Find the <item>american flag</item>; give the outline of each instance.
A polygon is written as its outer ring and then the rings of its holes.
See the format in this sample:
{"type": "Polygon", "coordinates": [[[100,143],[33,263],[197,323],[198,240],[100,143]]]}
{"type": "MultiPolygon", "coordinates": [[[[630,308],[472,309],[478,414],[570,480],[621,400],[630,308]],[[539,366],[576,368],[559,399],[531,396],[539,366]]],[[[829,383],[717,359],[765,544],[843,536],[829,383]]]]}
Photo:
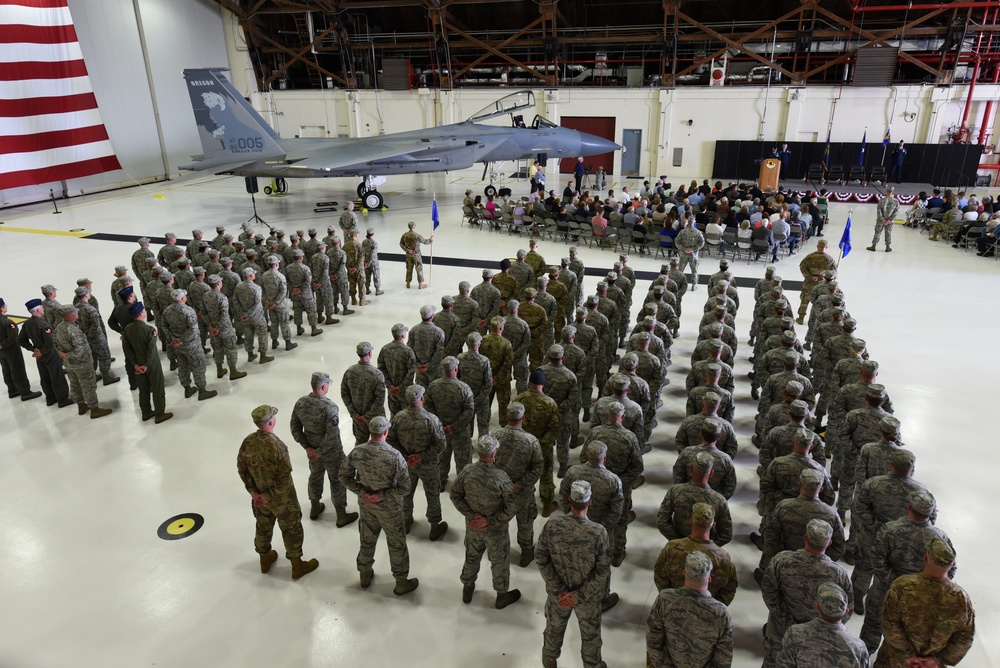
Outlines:
{"type": "Polygon", "coordinates": [[[100,115],[66,0],[0,0],[0,190],[84,177],[121,168],[100,115]]]}

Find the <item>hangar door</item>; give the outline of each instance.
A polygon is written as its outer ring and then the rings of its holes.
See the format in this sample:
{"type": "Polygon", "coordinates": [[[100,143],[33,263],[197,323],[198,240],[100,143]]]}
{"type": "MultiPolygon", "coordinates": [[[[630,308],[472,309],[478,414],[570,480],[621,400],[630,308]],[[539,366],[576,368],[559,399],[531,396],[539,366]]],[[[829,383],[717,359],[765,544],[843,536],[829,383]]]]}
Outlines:
{"type": "MultiPolygon", "coordinates": [[[[562,126],[568,128],[588,133],[612,141],[616,141],[616,117],[585,117],[563,116],[560,121],[562,126]]],[[[595,173],[599,166],[603,166],[606,173],[611,174],[614,168],[614,151],[603,154],[585,157],[584,165],[591,168],[588,173],[595,173]]],[[[576,160],[576,156],[560,160],[560,173],[573,173],[576,160]]]]}

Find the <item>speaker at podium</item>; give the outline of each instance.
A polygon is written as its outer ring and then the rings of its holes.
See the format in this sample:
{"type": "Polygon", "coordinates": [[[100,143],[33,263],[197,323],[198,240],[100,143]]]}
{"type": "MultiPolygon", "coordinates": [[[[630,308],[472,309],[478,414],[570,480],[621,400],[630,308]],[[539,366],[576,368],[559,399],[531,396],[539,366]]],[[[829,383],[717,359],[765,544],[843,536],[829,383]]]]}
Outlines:
{"type": "Polygon", "coordinates": [[[768,158],[761,161],[758,182],[758,186],[761,190],[766,192],[778,189],[780,174],[781,164],[780,160],[773,158],[768,158]]]}

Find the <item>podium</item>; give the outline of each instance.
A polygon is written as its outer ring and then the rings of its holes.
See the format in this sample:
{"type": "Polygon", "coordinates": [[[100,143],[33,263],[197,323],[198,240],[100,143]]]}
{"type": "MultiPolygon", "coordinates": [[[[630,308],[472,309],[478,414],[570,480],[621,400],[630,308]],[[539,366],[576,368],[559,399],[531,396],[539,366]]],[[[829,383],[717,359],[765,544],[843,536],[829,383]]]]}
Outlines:
{"type": "Polygon", "coordinates": [[[762,191],[767,192],[775,191],[778,189],[781,163],[778,159],[768,158],[760,162],[760,171],[758,181],[758,186],[762,191]]]}

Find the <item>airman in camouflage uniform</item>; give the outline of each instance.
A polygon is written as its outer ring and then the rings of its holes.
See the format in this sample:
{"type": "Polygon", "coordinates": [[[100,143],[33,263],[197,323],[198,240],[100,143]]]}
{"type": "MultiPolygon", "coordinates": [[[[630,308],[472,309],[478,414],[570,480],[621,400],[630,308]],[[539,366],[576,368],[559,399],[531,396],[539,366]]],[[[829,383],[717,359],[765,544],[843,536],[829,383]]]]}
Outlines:
{"type": "Polygon", "coordinates": [[[236,333],[229,314],[229,300],[221,293],[222,279],[217,275],[213,275],[208,278],[207,283],[211,289],[202,295],[202,319],[205,323],[211,338],[213,355],[217,368],[217,378],[223,378],[228,370],[223,365],[228,360],[229,367],[228,371],[230,380],[235,380],[244,377],[248,374],[237,369],[238,359],[236,333]]]}
{"type": "Polygon", "coordinates": [[[268,312],[272,349],[277,348],[278,344],[279,331],[285,342],[285,350],[291,350],[298,346],[291,341],[291,333],[289,325],[287,278],[279,271],[279,260],[277,255],[271,255],[265,260],[270,269],[265,272],[261,280],[264,307],[268,312]]]}
{"type": "Polygon", "coordinates": [[[675,484],[691,481],[690,468],[699,453],[708,453],[714,460],[714,474],[709,481],[710,486],[727,499],[731,498],[736,488],[736,475],[734,465],[729,455],[718,449],[717,444],[723,432],[722,421],[717,418],[705,418],[700,431],[701,443],[697,446],[689,446],[680,452],[673,466],[673,479],[675,484]]]}
{"type": "Polygon", "coordinates": [[[123,265],[115,266],[114,276],[116,276],[112,282],[110,290],[112,299],[112,307],[120,305],[124,302],[118,293],[124,286],[132,284],[132,277],[128,276],[128,268],[123,265]]]}
{"type": "Polygon", "coordinates": [[[473,393],[475,409],[475,414],[479,436],[488,435],[491,412],[491,393],[493,389],[493,377],[490,359],[479,352],[483,338],[477,330],[469,333],[465,340],[469,349],[458,356],[459,366],[459,379],[467,385],[473,393]]]}
{"type": "Polygon", "coordinates": [[[788,422],[783,425],[776,426],[767,433],[761,446],[759,455],[760,471],[764,472],[775,458],[791,454],[793,450],[792,443],[799,429],[804,430],[813,443],[810,453],[813,459],[825,467],[826,460],[823,441],[816,433],[804,426],[809,413],[808,406],[804,401],[796,400],[788,404],[788,422]]]}
{"type": "Polygon", "coordinates": [[[602,281],[597,284],[596,290],[597,310],[608,319],[608,328],[603,341],[603,349],[605,356],[605,364],[609,369],[614,362],[618,345],[618,334],[620,326],[620,318],[624,315],[619,312],[617,303],[608,295],[608,284],[602,281]]]}
{"type": "Polygon", "coordinates": [[[816,615],[816,594],[819,586],[827,582],[833,582],[846,592],[848,601],[852,600],[850,579],[846,570],[825,554],[833,539],[833,527],[822,519],[812,519],[806,525],[804,549],[788,550],[775,555],[764,573],[761,588],[762,594],[769,611],[765,634],[765,652],[764,667],[773,668],[784,634],[790,626],[810,622],[816,615]]]}
{"type": "Polygon", "coordinates": [[[548,319],[544,308],[535,302],[537,290],[529,287],[524,291],[525,301],[519,305],[518,314],[530,331],[530,338],[528,352],[530,369],[534,369],[542,366],[545,348],[544,348],[548,319]]]}
{"type": "Polygon", "coordinates": [[[348,525],[358,518],[358,514],[346,512],[346,488],[340,483],[339,474],[344,461],[344,456],[339,427],[339,408],[328,396],[331,380],[328,374],[321,372],[314,372],[311,377],[311,393],[299,399],[292,410],[290,429],[294,440],[306,450],[310,470],[308,493],[311,504],[310,519],[317,520],[326,507],[322,502],[324,476],[329,478],[331,497],[336,511],[338,528],[348,525]]]}
{"type": "Polygon", "coordinates": [[[543,502],[542,514],[545,518],[558,507],[554,499],[554,456],[553,451],[561,430],[560,409],[554,400],[544,394],[544,388],[546,380],[545,375],[539,368],[531,373],[528,389],[517,396],[514,401],[523,405],[525,409],[524,430],[536,437],[539,441],[542,452],[544,465],[539,485],[540,498],[543,502]]]}
{"type": "Polygon", "coordinates": [[[346,237],[349,230],[357,228],[358,224],[357,214],[354,212],[355,206],[354,202],[348,202],[344,210],[339,217],[339,225],[346,237]]]}
{"type": "Polygon", "coordinates": [[[426,409],[441,421],[446,439],[446,446],[439,461],[440,481],[443,488],[447,481],[451,467],[451,459],[454,455],[456,472],[461,472],[472,460],[472,441],[473,421],[475,417],[475,399],[470,387],[458,378],[459,360],[452,356],[446,356],[441,363],[442,376],[428,385],[424,399],[426,409]]]}
{"type": "Polygon", "coordinates": [[[361,242],[364,261],[366,293],[372,295],[372,284],[374,283],[375,291],[375,295],[379,296],[384,294],[381,285],[380,264],[378,252],[378,244],[374,237],[375,233],[374,228],[367,228],[365,240],[361,242]]]}
{"type": "MultiPolygon", "coordinates": [[[[573,325],[565,325],[560,332],[560,340],[564,351],[563,364],[573,373],[577,380],[577,384],[581,394],[581,406],[586,409],[590,406],[583,404],[582,395],[585,379],[592,362],[587,357],[588,353],[576,343],[577,328],[573,325]]],[[[576,447],[572,443],[570,447],[576,447]]]]}
{"type": "Polygon", "coordinates": [[[708,589],[713,598],[728,606],[734,598],[738,585],[735,566],[728,552],[714,543],[709,536],[715,521],[714,507],[703,503],[697,503],[692,508],[690,532],[688,536],[670,541],[664,546],[657,559],[653,573],[654,579],[657,589],[676,589],[684,586],[684,572],[686,557],[693,552],[700,552],[709,558],[713,565],[713,574],[708,589]]]}
{"type": "Polygon", "coordinates": [[[552,345],[547,352],[548,363],[541,368],[545,378],[544,392],[559,408],[560,431],[556,443],[556,460],[558,464],[557,476],[561,478],[565,475],[568,466],[570,446],[576,444],[579,439],[580,423],[579,425],[580,405],[579,385],[575,374],[563,365],[564,351],[562,345],[552,345]]]}
{"type": "Polygon", "coordinates": [[[518,283],[518,288],[515,296],[521,298],[527,288],[534,284],[535,280],[535,275],[533,267],[525,262],[526,251],[519,249],[515,255],[515,261],[511,264],[510,273],[518,283]]]}
{"type": "Polygon", "coordinates": [[[732,541],[733,529],[731,515],[726,499],[720,494],[709,486],[708,482],[714,471],[715,461],[708,452],[699,452],[689,464],[690,479],[686,482],[672,484],[660,505],[657,517],[657,527],[661,534],[669,540],[681,538],[690,533],[692,509],[696,503],[703,503],[713,507],[715,514],[715,523],[711,530],[711,538],[720,547],[732,541]]]}
{"type": "Polygon", "coordinates": [[[609,383],[612,394],[601,397],[596,403],[592,412],[590,421],[592,429],[607,422],[606,414],[609,406],[616,401],[622,404],[624,408],[624,417],[622,426],[634,435],[640,447],[640,452],[646,452],[646,445],[643,410],[641,406],[630,398],[628,394],[631,383],[630,377],[624,374],[618,373],[610,378],[609,383]]]}
{"type": "Polygon", "coordinates": [[[207,253],[209,260],[201,265],[204,266],[209,274],[218,274],[223,270],[223,266],[220,261],[221,256],[219,251],[215,249],[209,249],[207,253]]]}
{"type": "Polygon", "coordinates": [[[103,380],[103,385],[110,385],[121,380],[111,371],[111,354],[108,345],[104,323],[98,310],[89,303],[92,298],[90,288],[80,286],[76,289],[74,303],[79,313],[79,320],[78,325],[86,337],[95,363],[98,367],[103,380]]]}
{"type": "Polygon", "coordinates": [[[845,416],[837,435],[832,474],[835,480],[839,479],[837,507],[842,519],[850,508],[853,500],[857,469],[857,463],[861,448],[866,444],[881,439],[880,426],[882,419],[890,416],[880,407],[885,398],[885,389],[882,384],[869,384],[865,398],[866,406],[851,411],[845,416]]]}
{"type": "MultiPolygon", "coordinates": [[[[195,311],[198,318],[199,334],[203,347],[207,347],[208,337],[208,328],[204,314],[204,296],[213,289],[206,282],[206,275],[203,267],[198,266],[193,268],[192,273],[194,277],[188,288],[188,303],[195,311]]],[[[243,343],[243,325],[236,316],[237,308],[234,289],[233,299],[229,301],[229,312],[236,330],[237,344],[243,343]]]]}
{"type": "Polygon", "coordinates": [[[691,356],[691,361],[692,365],[700,361],[709,359],[710,355],[709,346],[714,346],[711,341],[719,341],[722,345],[723,350],[719,358],[723,363],[733,366],[734,362],[734,353],[731,347],[720,339],[723,329],[720,323],[714,323],[707,326],[703,332],[707,335],[698,341],[691,356]]]}
{"type": "Polygon", "coordinates": [[[566,287],[568,294],[567,319],[571,309],[575,309],[583,300],[582,290],[577,275],[571,268],[570,257],[563,257],[560,261],[560,267],[557,272],[558,279],[561,284],[566,287]]]}
{"type": "Polygon", "coordinates": [[[471,602],[483,554],[488,552],[492,571],[493,587],[497,594],[495,606],[498,610],[504,608],[520,599],[520,590],[510,590],[510,544],[508,524],[516,514],[517,506],[512,483],[507,474],[494,464],[500,442],[492,436],[484,435],[477,442],[478,461],[470,464],[460,471],[450,491],[450,497],[456,508],[466,519],[465,560],[460,579],[463,584],[463,602],[467,604],[471,602]]]}
{"type": "MultiPolygon", "coordinates": [[[[172,272],[160,271],[160,284],[155,290],[156,313],[161,316],[165,315],[167,309],[174,305],[175,301],[173,297],[174,287],[172,272]]],[[[161,324],[157,331],[161,345],[165,351],[170,362],[170,371],[177,370],[179,363],[176,348],[168,344],[168,334],[166,326],[161,324]]]]}
{"type": "Polygon", "coordinates": [[[689,391],[686,406],[686,415],[691,416],[701,411],[704,396],[709,393],[717,394],[720,398],[720,417],[731,424],[734,417],[734,401],[730,392],[719,385],[723,366],[713,363],[704,366],[704,383],[689,391]]]}
{"type": "Polygon", "coordinates": [[[445,332],[433,322],[435,317],[435,307],[431,305],[425,305],[420,308],[421,321],[411,329],[408,344],[414,352],[417,364],[416,368],[415,383],[425,388],[440,375],[440,362],[444,355],[445,343],[445,332]]]}
{"type": "Polygon", "coordinates": [[[312,278],[312,287],[315,297],[318,323],[323,322],[328,325],[338,324],[340,320],[333,317],[335,304],[333,288],[330,279],[330,259],[327,253],[328,247],[325,241],[320,241],[316,252],[309,261],[312,278]]]}
{"type": "Polygon", "coordinates": [[[583,282],[586,269],[585,263],[578,257],[578,249],[575,245],[568,248],[569,258],[569,263],[567,268],[574,273],[577,279],[578,293],[578,297],[577,304],[582,304],[584,297],[583,282]]]}
{"type": "Polygon", "coordinates": [[[419,234],[415,232],[416,222],[408,222],[408,231],[402,235],[399,244],[405,255],[406,259],[406,288],[410,287],[413,272],[416,268],[418,287],[424,289],[428,286],[423,282],[422,259],[419,247],[422,244],[428,245],[433,243],[434,235],[426,239],[419,234]]]}
{"type": "Polygon", "coordinates": [[[685,219],[682,228],[674,239],[674,246],[678,251],[680,259],[679,268],[682,272],[686,267],[691,267],[692,275],[690,282],[692,292],[697,291],[699,252],[705,245],[704,235],[696,228],[692,226],[690,219],[685,219]]]}
{"type": "MultiPolygon", "coordinates": [[[[585,330],[580,324],[584,324],[593,329],[596,342],[591,344],[591,350],[596,349],[596,353],[591,359],[594,375],[594,383],[599,390],[605,386],[609,373],[608,354],[605,349],[610,331],[610,324],[606,317],[597,308],[599,301],[595,295],[587,298],[582,315],[578,307],[575,325],[578,329],[578,339],[585,330]]],[[[591,395],[585,392],[581,397],[585,410],[585,417],[591,403],[591,395]]]]}
{"type": "Polygon", "coordinates": [[[678,429],[675,436],[675,449],[680,452],[689,447],[702,444],[701,429],[708,418],[717,419],[722,429],[721,435],[715,447],[733,458],[738,450],[738,441],[733,428],[731,424],[718,416],[718,411],[723,397],[715,391],[705,392],[701,397],[701,412],[697,414],[686,417],[678,429]]]}
{"type": "Polygon", "coordinates": [[[328,249],[327,254],[330,260],[329,265],[330,277],[333,294],[333,307],[334,313],[353,314],[353,310],[348,308],[348,274],[346,253],[341,247],[340,239],[335,237],[333,246],[328,249]]]}
{"type": "MultiPolygon", "coordinates": [[[[563,344],[565,349],[569,349],[567,337],[567,330],[572,327],[572,347],[578,348],[584,355],[584,367],[580,372],[575,371],[580,386],[581,402],[583,410],[583,418],[584,422],[589,422],[595,376],[595,368],[600,355],[601,343],[596,330],[587,323],[588,310],[579,306],[575,313],[576,320],[573,324],[563,329],[563,344]]],[[[567,358],[573,354],[567,352],[567,358]]]]}
{"type": "MultiPolygon", "coordinates": [[[[571,304],[568,287],[559,281],[559,271],[558,267],[553,266],[549,268],[548,282],[544,284],[544,289],[546,293],[552,296],[556,303],[557,309],[553,329],[555,333],[560,332],[562,328],[571,320],[575,304],[571,304]]],[[[540,289],[543,289],[540,283],[540,289]]]]}
{"type": "Polygon", "coordinates": [[[534,558],[533,524],[538,512],[535,496],[535,485],[541,476],[544,464],[541,448],[537,438],[523,429],[525,407],[518,402],[510,402],[503,415],[506,419],[506,425],[492,434],[499,444],[499,448],[496,458],[496,466],[507,474],[512,481],[517,509],[516,515],[517,525],[517,541],[521,551],[520,566],[527,567],[534,558]]]}
{"type": "Polygon", "coordinates": [[[931,539],[926,546],[926,563],[921,573],[901,576],[893,582],[886,596],[883,615],[883,624],[885,639],[875,663],[876,668],[893,668],[916,665],[931,666],[957,665],[966,655],[972,644],[975,632],[975,616],[970,595],[949,579],[948,572],[954,565],[955,553],[948,543],[939,539],[931,539]]]}
{"type": "Polygon", "coordinates": [[[492,283],[493,271],[485,268],[482,272],[483,281],[471,289],[470,296],[478,305],[477,326],[479,333],[485,336],[489,330],[490,321],[499,314],[501,297],[500,292],[492,283]]]}
{"type": "Polygon", "coordinates": [[[71,305],[61,305],[56,308],[55,314],[59,319],[54,331],[54,346],[63,362],[69,383],[70,397],[78,406],[80,416],[89,412],[92,420],[111,414],[112,409],[100,408],[96,391],[96,375],[94,370],[92,353],[87,338],[76,323],[79,316],[79,310],[71,305]]]}
{"type": "Polygon", "coordinates": [[[573,483],[579,480],[583,480],[589,483],[592,489],[592,500],[588,515],[591,520],[603,526],[610,537],[615,530],[624,511],[624,495],[620,478],[605,467],[608,450],[606,445],[599,441],[591,441],[586,445],[583,455],[585,459],[584,463],[571,466],[563,478],[559,488],[558,503],[565,514],[571,514],[570,493],[573,483]]]}
{"type": "Polygon", "coordinates": [[[458,326],[454,343],[449,354],[456,356],[461,352],[468,336],[473,331],[478,331],[479,317],[479,304],[469,296],[472,285],[465,281],[459,283],[459,293],[453,297],[454,302],[453,311],[458,320],[458,326]]]}
{"type": "Polygon", "coordinates": [[[847,630],[843,623],[848,611],[849,598],[840,586],[831,582],[820,584],[816,593],[816,606],[820,615],[808,622],[791,626],[785,634],[775,664],[780,668],[794,668],[798,666],[827,665],[843,666],[847,668],[866,668],[869,664],[869,653],[859,639],[847,630]]]}
{"type": "Polygon", "coordinates": [[[802,288],[800,305],[798,311],[798,324],[804,324],[804,318],[808,308],[812,290],[819,282],[824,271],[836,271],[836,263],[832,257],[825,252],[828,242],[824,239],[819,239],[817,246],[817,250],[809,254],[800,262],[799,267],[804,279],[802,288]]]}
{"type": "MultiPolygon", "coordinates": [[[[762,476],[759,487],[759,497],[757,508],[762,517],[761,530],[765,528],[770,514],[781,500],[797,498],[801,492],[801,473],[807,469],[816,471],[824,478],[818,492],[819,498],[825,505],[833,506],[835,496],[825,469],[809,456],[814,443],[813,437],[803,428],[793,436],[793,453],[773,460],[762,476]]],[[[763,542],[758,534],[751,534],[752,541],[763,550],[763,542]]]]}
{"type": "MultiPolygon", "coordinates": [[[[619,277],[616,273],[612,271],[607,274],[604,281],[607,285],[607,297],[615,303],[618,323],[617,330],[614,332],[615,336],[616,347],[622,347],[624,344],[624,337],[627,330],[629,319],[629,309],[630,305],[627,297],[624,291],[617,285],[619,277]]],[[[623,283],[628,283],[623,278],[623,283]]]]}
{"type": "Polygon", "coordinates": [[[145,283],[144,275],[148,267],[146,263],[147,259],[155,259],[155,255],[149,249],[150,239],[146,237],[141,237],[137,240],[139,247],[131,256],[131,267],[133,275],[140,281],[140,288],[145,299],[145,283]]]}
{"type": "Polygon", "coordinates": [[[458,334],[460,326],[459,318],[454,312],[454,298],[448,294],[441,297],[441,310],[435,314],[434,324],[440,328],[444,333],[445,337],[443,355],[452,355],[453,351],[457,355],[456,347],[460,350],[463,339],[458,334]]]}
{"type": "Polygon", "coordinates": [[[361,244],[358,240],[358,230],[354,228],[345,233],[348,239],[344,246],[344,250],[347,257],[347,267],[351,300],[352,305],[357,304],[363,306],[370,303],[365,297],[366,284],[364,251],[361,244]]]}
{"type": "Polygon", "coordinates": [[[555,298],[547,291],[550,279],[546,274],[536,279],[536,294],[534,300],[544,311],[546,315],[546,323],[543,333],[543,350],[547,350],[554,343],[555,329],[559,314],[559,305],[555,298]]]}
{"type": "Polygon", "coordinates": [[[709,357],[694,363],[686,379],[686,389],[689,394],[696,388],[705,384],[705,378],[708,374],[710,365],[717,365],[720,369],[719,385],[731,395],[735,390],[734,372],[733,367],[721,359],[725,344],[717,339],[710,339],[706,345],[709,357]]]}
{"type": "Polygon", "coordinates": [[[309,228],[307,231],[308,235],[308,239],[301,243],[300,246],[305,254],[307,264],[319,250],[320,240],[317,238],[318,232],[316,228],[309,228]]]}
{"type": "Polygon", "coordinates": [[[794,380],[802,384],[803,388],[801,399],[811,407],[815,405],[816,394],[812,382],[798,371],[799,354],[792,350],[786,350],[784,358],[784,371],[771,375],[764,383],[758,405],[758,416],[766,415],[771,406],[782,401],[787,383],[794,380]]]}
{"type": "Polygon", "coordinates": [[[860,485],[870,478],[890,473],[893,455],[901,446],[899,438],[900,421],[892,417],[883,417],[880,422],[879,429],[882,439],[863,445],[860,451],[856,467],[856,484],[860,485]]]}
{"type": "Polygon", "coordinates": [[[755,428],[755,434],[751,440],[759,449],[763,443],[763,435],[767,434],[775,427],[785,424],[789,421],[790,405],[801,397],[804,390],[803,384],[796,380],[791,380],[786,383],[782,402],[773,404],[763,416],[758,418],[755,428]]]}
{"type": "Polygon", "coordinates": [[[311,329],[310,336],[317,336],[324,330],[317,328],[317,307],[316,298],[313,292],[313,276],[310,268],[305,262],[305,256],[302,250],[296,249],[293,254],[295,261],[288,266],[286,272],[289,290],[294,310],[294,321],[297,328],[297,334],[301,336],[305,332],[302,323],[304,310],[311,329]]]}
{"type": "MultiPolygon", "coordinates": [[[[865,398],[867,394],[869,386],[877,380],[879,367],[878,363],[872,360],[858,360],[858,370],[853,379],[860,379],[855,382],[844,383],[833,395],[829,404],[828,439],[834,439],[838,435],[844,419],[850,411],[866,406],[865,398]]],[[[882,404],[882,409],[888,413],[894,413],[892,402],[887,393],[882,404]]],[[[851,362],[859,358],[852,360],[842,360],[838,365],[843,371],[846,366],[845,362],[851,362]]],[[[861,339],[854,341],[863,343],[861,339]]]]}
{"type": "Polygon", "coordinates": [[[248,362],[252,362],[258,357],[254,352],[254,339],[257,338],[261,364],[272,361],[273,357],[266,355],[267,349],[267,326],[262,305],[263,292],[260,286],[256,283],[256,273],[252,267],[248,267],[243,270],[244,281],[234,290],[233,310],[236,320],[241,323],[244,331],[244,343],[248,357],[248,362]]]}
{"type": "Polygon", "coordinates": [[[601,668],[604,664],[601,658],[601,608],[617,601],[617,595],[606,596],[610,574],[607,533],[602,526],[588,519],[587,511],[591,498],[590,484],[585,481],[578,481],[572,486],[570,496],[572,514],[552,517],[546,523],[538,540],[537,559],[547,593],[545,609],[546,625],[543,635],[542,664],[544,668],[555,668],[561,649],[567,623],[571,612],[576,613],[582,639],[582,659],[585,668],[601,668]]]}
{"type": "Polygon", "coordinates": [[[509,313],[507,306],[507,302],[511,300],[519,300],[521,293],[520,287],[516,278],[511,272],[512,264],[509,259],[505,258],[499,262],[501,271],[493,277],[492,284],[496,287],[500,294],[500,298],[499,305],[501,314],[509,313]]]}
{"type": "Polygon", "coordinates": [[[409,557],[406,540],[404,504],[411,487],[411,480],[404,457],[385,441],[391,423],[384,417],[378,416],[369,422],[370,440],[355,447],[347,456],[340,470],[339,478],[342,485],[358,496],[360,515],[359,529],[360,541],[357,563],[362,588],[368,588],[374,576],[373,568],[378,537],[385,530],[391,570],[396,581],[395,594],[400,595],[414,591],[420,582],[415,578],[409,579],[409,557]]]}
{"type": "Polygon", "coordinates": [[[545,272],[547,265],[543,256],[537,250],[539,241],[533,238],[529,240],[529,250],[524,258],[524,262],[528,264],[532,269],[536,278],[542,276],[545,272]]]}
{"type": "Polygon", "coordinates": [[[387,390],[390,417],[393,417],[406,406],[404,394],[406,388],[413,383],[417,363],[415,354],[405,341],[409,328],[401,323],[397,323],[390,328],[394,340],[382,347],[378,355],[377,368],[382,372],[387,390]]]}
{"type": "Polygon", "coordinates": [[[430,540],[437,541],[447,532],[448,526],[441,518],[440,494],[442,489],[440,476],[439,459],[446,446],[446,439],[440,419],[423,408],[424,388],[419,385],[410,385],[406,391],[407,407],[393,417],[386,441],[402,453],[409,469],[411,486],[404,501],[404,511],[407,533],[413,522],[413,498],[415,494],[417,481],[422,481],[427,503],[426,517],[430,525],[430,540]]]}
{"type": "Polygon", "coordinates": [[[503,334],[505,327],[505,319],[499,315],[493,317],[490,322],[490,333],[484,338],[480,348],[482,354],[489,359],[493,380],[493,391],[490,397],[496,396],[498,408],[498,415],[502,421],[507,412],[507,406],[510,402],[511,390],[511,373],[514,361],[514,353],[510,342],[503,334]]]}
{"type": "Polygon", "coordinates": [[[178,371],[181,384],[185,390],[185,399],[197,394],[199,402],[217,396],[217,390],[207,390],[205,355],[200,340],[197,319],[194,309],[187,305],[187,292],[182,290],[175,290],[170,293],[174,303],[163,312],[162,329],[166,331],[170,344],[176,352],[179,367],[178,371]],[[194,387],[192,388],[192,374],[194,387]]]}
{"type": "Polygon", "coordinates": [[[371,364],[372,345],[366,341],[357,344],[356,349],[359,360],[357,364],[351,366],[345,371],[341,385],[341,396],[345,409],[352,420],[352,427],[355,438],[355,444],[363,443],[370,434],[368,423],[375,417],[385,415],[385,404],[386,388],[384,376],[380,370],[371,364]]]}
{"type": "Polygon", "coordinates": [[[825,521],[833,527],[832,542],[828,550],[829,557],[835,561],[845,556],[846,544],[843,526],[832,507],[818,499],[825,477],[817,470],[803,470],[799,477],[799,495],[794,498],[785,499],[777,503],[768,514],[765,522],[763,534],[763,550],[759,570],[755,572],[755,578],[759,581],[770,562],[780,551],[800,549],[804,547],[803,537],[806,533],[806,528],[810,520],[817,519],[825,521]]]}
{"type": "Polygon", "coordinates": [[[509,299],[506,304],[508,314],[505,319],[502,335],[511,343],[514,357],[512,368],[512,374],[515,381],[515,388],[518,394],[526,391],[529,372],[528,356],[533,336],[528,324],[519,317],[520,303],[517,299],[509,299]]]}
{"type": "Polygon", "coordinates": [[[700,552],[693,552],[686,555],[683,568],[684,583],[682,587],[664,589],[658,595],[652,606],[647,620],[646,643],[646,665],[652,668],[663,668],[680,665],[703,666],[728,666],[732,664],[733,642],[733,622],[728,607],[708,594],[713,566],[711,559],[700,552]]]}
{"type": "Polygon", "coordinates": [[[287,558],[292,562],[292,578],[297,579],[318,568],[317,559],[302,560],[303,532],[301,522],[301,511],[291,474],[292,469],[286,445],[273,433],[276,422],[277,407],[262,405],[250,412],[257,431],[247,436],[241,444],[237,458],[237,469],[244,486],[252,498],[252,507],[256,523],[255,550],[260,556],[261,573],[268,573],[279,555],[270,548],[275,521],[279,524],[287,558]]]}

